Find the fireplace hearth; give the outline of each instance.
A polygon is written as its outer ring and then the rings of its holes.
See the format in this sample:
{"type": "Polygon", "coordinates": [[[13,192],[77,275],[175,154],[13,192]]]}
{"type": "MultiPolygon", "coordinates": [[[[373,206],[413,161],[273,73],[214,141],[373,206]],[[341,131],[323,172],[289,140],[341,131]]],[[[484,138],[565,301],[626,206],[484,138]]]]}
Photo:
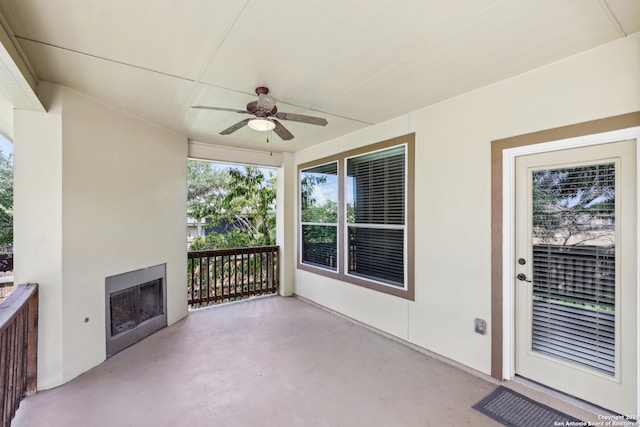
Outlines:
{"type": "Polygon", "coordinates": [[[106,354],[107,358],[148,336],[167,325],[166,312],[166,264],[145,268],[105,278],[106,324],[106,354]]]}

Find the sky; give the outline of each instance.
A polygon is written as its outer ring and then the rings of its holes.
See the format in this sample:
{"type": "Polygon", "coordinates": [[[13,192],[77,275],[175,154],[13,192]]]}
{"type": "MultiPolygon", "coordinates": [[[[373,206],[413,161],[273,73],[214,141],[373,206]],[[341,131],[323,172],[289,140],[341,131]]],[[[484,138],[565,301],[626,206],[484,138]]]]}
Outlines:
{"type": "MultiPolygon", "coordinates": [[[[213,162],[212,160],[213,168],[216,170],[222,170],[232,168],[239,168],[243,167],[243,165],[235,164],[228,164],[213,162]]],[[[265,177],[269,177],[269,173],[273,173],[274,177],[276,174],[276,172],[275,168],[270,168],[258,167],[258,169],[262,172],[265,177]]]]}

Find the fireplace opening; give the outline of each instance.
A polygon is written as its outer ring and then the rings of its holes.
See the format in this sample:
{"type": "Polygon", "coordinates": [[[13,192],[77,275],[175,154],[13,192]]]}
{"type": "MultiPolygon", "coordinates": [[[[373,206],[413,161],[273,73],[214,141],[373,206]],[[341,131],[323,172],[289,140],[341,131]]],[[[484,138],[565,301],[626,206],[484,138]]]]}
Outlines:
{"type": "Polygon", "coordinates": [[[166,326],[166,315],[165,311],[166,299],[165,271],[167,267],[160,265],[108,277],[105,281],[106,317],[106,352],[109,357],[160,329],[166,326]]]}
{"type": "Polygon", "coordinates": [[[143,322],[153,317],[163,314],[164,310],[162,299],[162,280],[154,280],[154,281],[120,291],[111,294],[110,298],[111,316],[111,336],[116,336],[121,333],[128,331],[136,327],[143,322]]]}

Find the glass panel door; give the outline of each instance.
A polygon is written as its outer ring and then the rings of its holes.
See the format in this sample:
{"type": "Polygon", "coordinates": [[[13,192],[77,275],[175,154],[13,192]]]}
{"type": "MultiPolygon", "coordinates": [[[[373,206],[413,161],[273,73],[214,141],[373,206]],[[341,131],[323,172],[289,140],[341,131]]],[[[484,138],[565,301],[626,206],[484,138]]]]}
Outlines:
{"type": "Polygon", "coordinates": [[[516,187],[515,296],[515,362],[516,374],[622,414],[634,414],[637,406],[637,352],[636,201],[636,140],[631,140],[521,156],[516,158],[516,187]]]}

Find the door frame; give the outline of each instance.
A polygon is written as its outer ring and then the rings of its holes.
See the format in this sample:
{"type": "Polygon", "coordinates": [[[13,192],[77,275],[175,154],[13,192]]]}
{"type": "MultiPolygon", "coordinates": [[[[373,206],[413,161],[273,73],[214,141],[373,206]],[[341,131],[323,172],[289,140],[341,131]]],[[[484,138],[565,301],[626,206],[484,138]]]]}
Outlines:
{"type": "MultiPolygon", "coordinates": [[[[514,198],[515,156],[544,151],[548,151],[587,145],[591,136],[591,145],[604,142],[601,134],[613,131],[628,132],[630,128],[640,127],[640,112],[626,114],[503,139],[495,140],[491,142],[491,170],[492,193],[491,236],[492,234],[491,263],[491,375],[498,380],[510,380],[515,376],[514,296],[513,290],[514,270],[513,261],[514,257],[513,246],[515,242],[514,223],[514,198]]],[[[638,405],[640,409],[640,393],[638,393],[638,405]]],[[[636,155],[640,158],[640,146],[636,155]]],[[[630,136],[638,136],[637,131],[630,136]]],[[[605,135],[604,140],[611,138],[605,135]]],[[[638,178],[640,182],[640,172],[638,178]]]]}

